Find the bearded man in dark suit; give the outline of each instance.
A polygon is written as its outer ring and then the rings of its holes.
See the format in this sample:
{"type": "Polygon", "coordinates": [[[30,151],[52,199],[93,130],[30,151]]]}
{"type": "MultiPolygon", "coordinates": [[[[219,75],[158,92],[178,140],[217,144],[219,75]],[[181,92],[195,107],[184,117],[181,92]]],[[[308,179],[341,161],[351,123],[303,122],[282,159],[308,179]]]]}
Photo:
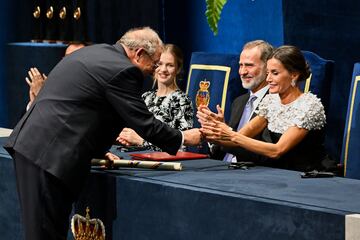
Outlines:
{"type": "MultiPolygon", "coordinates": [[[[239,73],[242,83],[242,87],[249,90],[249,92],[238,97],[232,102],[230,119],[228,125],[232,128],[238,130],[254,117],[256,116],[255,110],[262,99],[268,92],[268,87],[266,81],[267,73],[266,65],[268,56],[272,53],[273,47],[268,43],[262,40],[255,40],[245,44],[240,55],[239,64],[239,73]],[[249,114],[245,114],[246,105],[249,101],[250,97],[255,97],[252,103],[252,108],[249,114]]],[[[210,151],[211,157],[217,159],[221,159],[227,162],[250,161],[257,163],[261,163],[265,160],[264,157],[239,147],[232,148],[215,145],[210,145],[210,151]]],[[[261,139],[265,141],[271,141],[270,137],[266,129],[263,133],[255,137],[257,139],[261,139]]],[[[225,121],[223,111],[218,105],[216,116],[218,120],[225,121]]],[[[199,122],[206,121],[205,114],[198,110],[197,115],[199,122]]],[[[205,111],[211,111],[207,108],[201,108],[205,111]]]]}
{"type": "Polygon", "coordinates": [[[103,157],[114,141],[121,130],[125,127],[132,128],[144,138],[171,154],[175,154],[182,145],[197,145],[200,141],[200,133],[197,128],[182,132],[171,128],[155,118],[148,110],[141,97],[141,91],[145,75],[152,74],[160,57],[163,44],[159,37],[152,29],[146,27],[131,30],[124,34],[116,44],[112,45],[102,44],[85,47],[63,58],[50,73],[47,80],[36,99],[14,129],[5,147],[14,159],[22,214],[26,239],[40,240],[45,239],[66,239],[69,217],[72,205],[83,185],[90,171],[90,163],[92,158],[103,157]]]}

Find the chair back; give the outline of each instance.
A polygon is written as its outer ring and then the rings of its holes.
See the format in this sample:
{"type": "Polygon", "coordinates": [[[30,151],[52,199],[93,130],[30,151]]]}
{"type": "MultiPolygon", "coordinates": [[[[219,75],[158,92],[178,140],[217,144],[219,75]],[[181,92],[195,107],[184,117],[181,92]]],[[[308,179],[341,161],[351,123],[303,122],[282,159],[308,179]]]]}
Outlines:
{"type": "Polygon", "coordinates": [[[360,179],[360,125],[359,127],[360,119],[360,83],[360,63],[355,63],[354,67],[349,97],[347,114],[345,127],[344,132],[342,151],[341,158],[341,162],[344,168],[344,176],[349,178],[360,179]]]}
{"type": "Polygon", "coordinates": [[[327,114],[328,111],[330,98],[331,84],[333,77],[334,61],[324,59],[312,52],[308,51],[302,51],[303,55],[310,66],[312,72],[308,79],[304,82],[300,82],[300,88],[305,92],[309,91],[316,95],[320,98],[327,114]]]}
{"type": "MultiPolygon", "coordinates": [[[[204,102],[208,101],[208,105],[211,111],[217,112],[216,105],[219,104],[224,111],[225,119],[228,120],[230,116],[230,109],[232,101],[241,94],[247,92],[242,87],[241,81],[238,73],[239,65],[239,56],[234,54],[223,54],[199,52],[193,52],[191,58],[189,72],[188,76],[186,92],[189,96],[196,107],[196,103],[204,102]]],[[[195,115],[194,120],[194,126],[198,128],[199,124],[195,115]]]]}

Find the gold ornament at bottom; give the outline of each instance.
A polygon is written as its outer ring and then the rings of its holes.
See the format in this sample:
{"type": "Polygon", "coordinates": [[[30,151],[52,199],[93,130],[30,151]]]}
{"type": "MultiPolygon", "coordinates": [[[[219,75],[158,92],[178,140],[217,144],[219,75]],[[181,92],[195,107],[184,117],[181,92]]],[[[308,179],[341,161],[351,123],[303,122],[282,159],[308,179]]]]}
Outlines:
{"type": "Polygon", "coordinates": [[[103,222],[99,219],[90,219],[90,215],[89,214],[90,210],[88,206],[86,209],[86,217],[84,217],[78,214],[76,214],[72,217],[71,222],[71,229],[75,240],[105,240],[105,228],[103,222]]]}

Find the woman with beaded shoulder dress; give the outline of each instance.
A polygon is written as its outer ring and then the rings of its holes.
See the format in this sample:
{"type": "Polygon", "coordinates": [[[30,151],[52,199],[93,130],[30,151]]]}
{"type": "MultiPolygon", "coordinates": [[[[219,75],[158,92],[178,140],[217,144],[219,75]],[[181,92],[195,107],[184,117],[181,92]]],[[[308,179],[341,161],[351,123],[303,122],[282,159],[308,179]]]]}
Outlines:
{"type": "MultiPolygon", "coordinates": [[[[194,112],[191,100],[185,93],[180,90],[176,82],[177,78],[181,74],[183,63],[183,54],[178,46],[171,44],[166,44],[155,71],[154,80],[154,86],[157,85],[157,89],[145,92],[142,96],[150,112],[152,112],[157,119],[167,124],[171,127],[182,131],[193,128],[193,116],[194,112]]],[[[160,151],[162,150],[143,139],[132,129],[128,128],[124,128],[117,138],[117,141],[124,145],[130,145],[145,146],[152,150],[160,151]]]]}
{"type": "Polygon", "coordinates": [[[238,132],[233,131],[225,124],[215,120],[214,113],[207,111],[207,116],[206,120],[200,119],[202,126],[201,131],[207,141],[214,142],[226,146],[239,146],[256,153],[264,155],[267,159],[264,164],[268,166],[286,169],[302,171],[318,170],[322,169],[322,161],[326,156],[325,150],[323,146],[323,131],[326,121],[324,108],[319,98],[310,92],[304,93],[298,88],[298,82],[306,80],[310,74],[310,69],[302,53],[297,47],[291,46],[281,46],[274,51],[270,56],[267,62],[267,78],[266,80],[269,85],[269,94],[262,100],[257,111],[258,116],[254,118],[238,132]],[[268,128],[272,139],[272,143],[259,141],[251,138],[262,131],[264,128],[268,128]]]}

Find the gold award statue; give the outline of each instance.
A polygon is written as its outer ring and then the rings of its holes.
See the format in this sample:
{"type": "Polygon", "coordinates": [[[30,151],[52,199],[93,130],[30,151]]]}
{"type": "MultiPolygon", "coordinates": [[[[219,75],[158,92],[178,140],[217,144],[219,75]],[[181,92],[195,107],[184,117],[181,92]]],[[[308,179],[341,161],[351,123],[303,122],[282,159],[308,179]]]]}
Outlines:
{"type": "Polygon", "coordinates": [[[37,19],[40,18],[41,10],[40,11],[40,6],[36,6],[36,8],[35,8],[33,13],[33,17],[37,19]]]}
{"type": "Polygon", "coordinates": [[[74,19],[79,20],[81,16],[81,11],[80,7],[77,7],[75,10],[73,15],[74,19]]]}
{"type": "Polygon", "coordinates": [[[52,19],[53,17],[54,10],[53,6],[50,6],[47,11],[46,13],[46,17],[49,19],[52,19]]]}
{"type": "Polygon", "coordinates": [[[60,19],[64,20],[65,19],[67,14],[65,5],[64,7],[62,7],[59,13],[59,15],[60,19]]]}
{"type": "Polygon", "coordinates": [[[200,81],[199,85],[200,89],[197,91],[196,98],[196,106],[198,107],[201,105],[208,106],[208,105],[210,101],[210,94],[208,90],[208,89],[210,86],[210,82],[205,79],[203,80],[205,81],[200,81]]]}

